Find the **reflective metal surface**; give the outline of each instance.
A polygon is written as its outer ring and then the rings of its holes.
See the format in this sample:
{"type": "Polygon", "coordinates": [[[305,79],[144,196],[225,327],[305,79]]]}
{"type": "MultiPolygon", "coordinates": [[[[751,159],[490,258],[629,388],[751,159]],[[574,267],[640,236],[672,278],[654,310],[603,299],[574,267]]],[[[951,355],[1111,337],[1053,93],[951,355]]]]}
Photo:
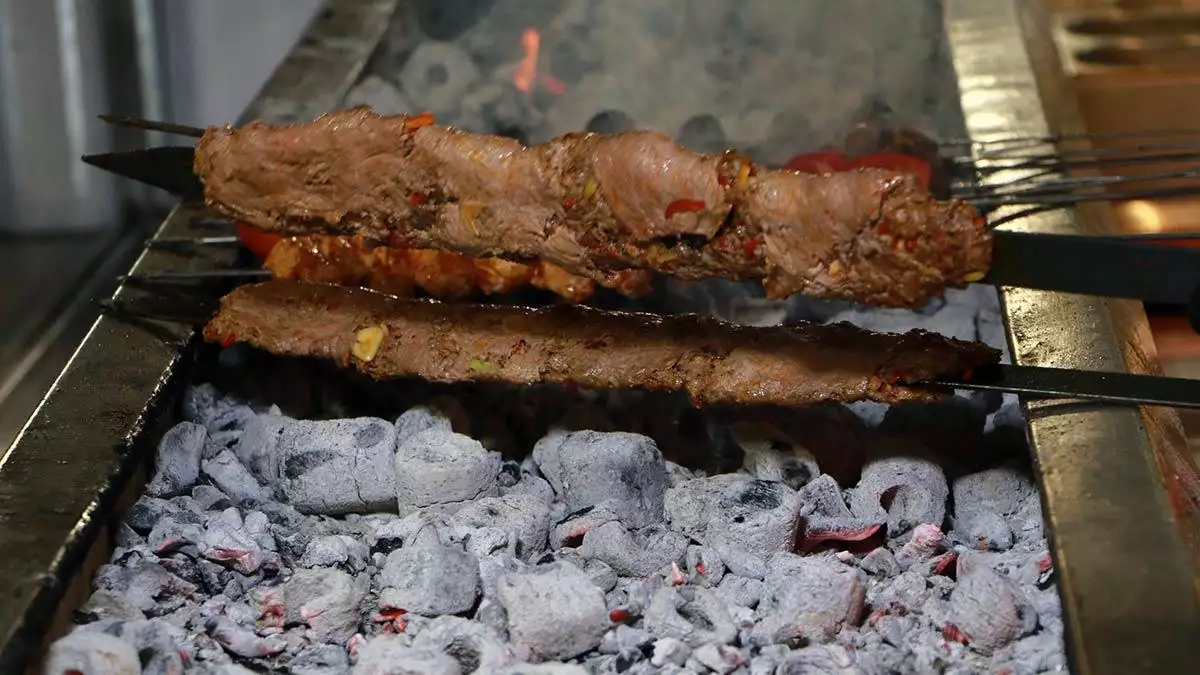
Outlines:
{"type": "MultiPolygon", "coordinates": [[[[1199,673],[1200,600],[1196,588],[1197,476],[1175,412],[1158,410],[1094,410],[1058,403],[1031,403],[1025,405],[1062,598],[1070,659],[1076,673],[1199,673]]],[[[1064,83],[1053,43],[1035,3],[1018,0],[946,0],[946,22],[969,132],[974,140],[1013,135],[1029,136],[1080,132],[1075,102],[1064,83]]],[[[1144,314],[1135,303],[1008,288],[1002,290],[1009,336],[1017,364],[1153,373],[1158,369],[1144,314]]],[[[1024,231],[1076,234],[1111,232],[1115,221],[1110,207],[1098,204],[1088,208],[1033,216],[1007,227],[1024,231]]],[[[998,183],[1020,178],[1013,172],[996,172],[990,179],[998,183]]]]}
{"type": "MultiPolygon", "coordinates": [[[[174,405],[171,386],[191,331],[178,325],[125,322],[106,315],[96,323],[16,441],[0,460],[0,673],[21,673],[53,634],[55,624],[64,625],[71,602],[61,602],[65,596],[82,596],[91,572],[104,556],[109,515],[143,462],[154,434],[146,430],[164,406],[174,405]]],[[[399,0],[332,0],[310,25],[300,48],[281,64],[242,118],[280,121],[314,116],[335,105],[358,76],[386,28],[399,0]]],[[[190,258],[156,248],[145,251],[132,269],[139,273],[170,269],[201,269],[228,262],[230,248],[214,247],[190,258]]],[[[173,211],[156,236],[195,236],[212,232],[193,223],[200,210],[185,205],[173,211]]],[[[119,287],[117,297],[137,296],[136,288],[119,287]]]]}

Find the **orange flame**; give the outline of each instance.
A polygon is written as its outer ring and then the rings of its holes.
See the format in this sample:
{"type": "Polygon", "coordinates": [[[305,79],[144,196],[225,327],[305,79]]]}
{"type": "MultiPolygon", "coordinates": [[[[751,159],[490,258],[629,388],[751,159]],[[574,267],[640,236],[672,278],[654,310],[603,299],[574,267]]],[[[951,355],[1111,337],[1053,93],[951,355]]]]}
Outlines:
{"type": "Polygon", "coordinates": [[[554,94],[560,95],[566,92],[566,85],[550,73],[538,73],[538,63],[540,48],[540,34],[537,29],[530,27],[523,32],[521,41],[525,56],[518,65],[513,75],[512,82],[517,89],[525,93],[530,93],[535,82],[542,84],[554,94]]]}
{"type": "Polygon", "coordinates": [[[519,90],[526,93],[530,93],[537,74],[537,64],[540,46],[540,34],[535,28],[527,28],[522,35],[522,46],[525,52],[525,56],[514,72],[513,81],[514,86],[519,90]]]}

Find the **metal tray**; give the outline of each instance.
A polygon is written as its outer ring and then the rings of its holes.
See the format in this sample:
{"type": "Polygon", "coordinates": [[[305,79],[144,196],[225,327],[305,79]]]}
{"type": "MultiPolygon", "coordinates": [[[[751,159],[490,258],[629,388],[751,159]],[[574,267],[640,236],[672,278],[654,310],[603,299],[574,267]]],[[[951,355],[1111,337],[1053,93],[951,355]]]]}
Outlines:
{"type": "MultiPolygon", "coordinates": [[[[1163,410],[1099,409],[1045,403],[1026,405],[1063,602],[1072,668],[1079,673],[1200,672],[1200,656],[1191,643],[1200,630],[1200,610],[1194,565],[1199,558],[1197,509],[1183,478],[1194,472],[1176,414],[1163,410]]],[[[176,324],[128,321],[107,315],[97,321],[0,464],[0,672],[22,672],[68,623],[71,611],[86,597],[90,575],[109,553],[113,516],[132,500],[157,434],[171,417],[194,350],[192,333],[176,324]]],[[[1075,130],[1077,117],[1056,69],[1052,43],[1039,27],[1047,23],[1022,0],[944,0],[946,27],[958,75],[967,124],[973,138],[1075,130]]],[[[1019,363],[1140,372],[1157,370],[1145,318],[1135,304],[1006,288],[1002,292],[1013,355],[1019,363]]],[[[279,122],[306,119],[337,106],[364,67],[402,0],[330,0],[242,117],[279,122]]],[[[1016,226],[1027,230],[1084,233],[1106,228],[1111,216],[1104,206],[1085,213],[1064,212],[1027,219],[1016,226]]],[[[232,252],[215,250],[187,256],[149,248],[134,265],[135,272],[205,268],[229,263],[232,252]]],[[[163,224],[155,237],[195,237],[211,232],[196,224],[202,209],[183,204],[163,224]]],[[[115,292],[118,299],[136,299],[144,292],[126,285],[115,292]]]]}

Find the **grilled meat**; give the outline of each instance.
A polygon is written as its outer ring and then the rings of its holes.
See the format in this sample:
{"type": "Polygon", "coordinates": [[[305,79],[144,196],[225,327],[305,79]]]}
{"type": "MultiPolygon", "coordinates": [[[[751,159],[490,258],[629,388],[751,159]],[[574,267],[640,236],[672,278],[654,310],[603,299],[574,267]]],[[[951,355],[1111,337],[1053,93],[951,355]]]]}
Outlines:
{"type": "Polygon", "coordinates": [[[739,327],[706,317],[604,312],[580,306],[562,305],[539,310],[494,306],[470,306],[397,298],[361,289],[280,281],[240,287],[222,299],[220,310],[204,330],[205,339],[224,344],[243,342],[278,355],[327,358],[378,379],[417,377],[440,382],[495,381],[520,385],[559,383],[588,388],[687,391],[698,404],[735,403],[804,406],[828,402],[928,400],[938,393],[905,385],[941,375],[955,374],[999,360],[999,352],[982,344],[952,340],[918,330],[902,335],[871,333],[847,324],[757,328],[739,327]]]}
{"type": "Polygon", "coordinates": [[[890,306],[918,306],[943,289],[981,279],[991,263],[991,237],[981,216],[965,201],[936,201],[914,176],[879,168],[815,175],[764,169],[734,150],[715,156],[692,153],[664,135],[643,130],[610,135],[570,134],[528,149],[512,139],[462,132],[433,124],[431,116],[380,116],[363,107],[328,114],[311,123],[275,127],[257,122],[242,128],[210,128],[197,145],[195,169],[205,188],[206,202],[214,211],[268,230],[289,234],[357,234],[395,246],[454,251],[478,258],[497,257],[519,262],[543,259],[569,272],[599,281],[616,269],[647,269],[690,281],[713,277],[762,281],[770,298],[799,294],[890,306]]]}
{"type": "MultiPolygon", "coordinates": [[[[553,264],[541,261],[528,266],[498,258],[472,259],[457,253],[443,251],[370,246],[361,237],[310,235],[282,239],[273,246],[263,265],[276,278],[369,288],[398,296],[410,296],[418,286],[434,298],[451,299],[466,297],[477,289],[488,295],[509,293],[527,284],[553,292],[572,302],[582,303],[593,295],[597,284],[590,279],[571,274],[553,264]]],[[[642,270],[624,270],[607,275],[604,284],[630,297],[637,297],[649,292],[652,274],[642,270]]]]}

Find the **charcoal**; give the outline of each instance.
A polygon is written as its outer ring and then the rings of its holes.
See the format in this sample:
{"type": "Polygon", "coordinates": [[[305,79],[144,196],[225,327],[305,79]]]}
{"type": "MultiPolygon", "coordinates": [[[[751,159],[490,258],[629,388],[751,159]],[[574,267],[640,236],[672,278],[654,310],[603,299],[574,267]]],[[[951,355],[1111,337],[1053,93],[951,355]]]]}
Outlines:
{"type": "Polygon", "coordinates": [[[609,624],[603,594],[580,569],[566,563],[557,562],[506,575],[497,586],[497,597],[506,612],[508,632],[513,643],[529,650],[530,654],[539,660],[572,658],[597,646],[609,624]]]}
{"type": "Polygon", "coordinates": [[[695,478],[702,477],[702,474],[691,470],[674,462],[665,461],[666,477],[666,488],[673,488],[683,484],[695,478]]]}
{"type": "Polygon", "coordinates": [[[404,97],[396,87],[377,75],[368,75],[348,92],[344,103],[345,107],[368,106],[381,115],[389,115],[409,113],[415,112],[409,100],[404,97]]]}
{"type": "Polygon", "coordinates": [[[107,590],[96,590],[76,612],[76,616],[87,622],[110,620],[128,621],[146,619],[144,613],[135,606],[124,594],[107,590]]]}
{"type": "Polygon", "coordinates": [[[127,564],[113,564],[102,566],[98,572],[95,583],[97,590],[105,590],[121,594],[127,599],[132,606],[148,614],[161,614],[177,608],[184,602],[183,596],[189,596],[197,591],[196,586],[172,574],[157,563],[149,560],[141,559],[127,564]]]}
{"type": "Polygon", "coordinates": [[[576,547],[582,545],[583,537],[591,530],[607,523],[620,520],[623,509],[612,501],[607,501],[593,507],[587,507],[574,514],[567,514],[565,520],[554,526],[549,535],[549,544],[552,549],[559,549],[565,546],[576,547]]]}
{"type": "Polygon", "coordinates": [[[438,409],[430,406],[417,406],[406,411],[397,418],[395,424],[397,443],[402,444],[417,433],[434,428],[447,432],[454,431],[450,417],[438,409]]]}
{"type": "Polygon", "coordinates": [[[899,537],[908,533],[919,524],[926,523],[941,526],[944,519],[949,490],[941,467],[924,448],[914,443],[892,439],[876,446],[870,454],[859,484],[851,493],[850,507],[855,516],[872,521],[881,520],[887,523],[888,537],[899,537]],[[885,499],[890,503],[885,509],[883,504],[885,499]]]}
{"type": "Polygon", "coordinates": [[[691,648],[681,640],[673,637],[665,637],[654,641],[650,662],[653,666],[660,667],[671,665],[682,666],[691,655],[691,648]]]}
{"type": "Polygon", "coordinates": [[[530,664],[526,663],[514,665],[499,671],[498,675],[589,675],[588,671],[579,665],[557,662],[547,662],[538,664],[530,664]]]}
{"type": "Polygon", "coordinates": [[[224,450],[214,457],[202,460],[201,467],[203,474],[236,503],[267,501],[271,499],[270,491],[263,487],[231,450],[224,450]]]}
{"type": "Polygon", "coordinates": [[[365,567],[369,552],[367,546],[361,540],[345,535],[327,535],[313,538],[309,541],[299,562],[303,567],[326,567],[339,566],[352,573],[361,572],[365,567]]]}
{"type": "Polygon", "coordinates": [[[341,514],[368,511],[392,510],[395,506],[395,427],[391,424],[378,418],[356,418],[316,422],[298,421],[285,427],[278,441],[278,469],[282,490],[290,504],[303,514],[341,514]]]}
{"type": "Polygon", "coordinates": [[[713,549],[704,546],[692,545],[687,548],[685,555],[686,566],[691,582],[706,586],[717,586],[723,580],[726,570],[726,566],[717,552],[713,549]]]}
{"type": "Polygon", "coordinates": [[[182,629],[161,619],[124,621],[109,628],[108,632],[116,634],[135,648],[142,663],[143,673],[177,673],[182,671],[184,664],[181,651],[188,637],[182,629]]]}
{"type": "Polygon", "coordinates": [[[953,483],[952,490],[957,524],[961,520],[965,525],[963,536],[985,536],[998,533],[1002,538],[1006,536],[1011,539],[1011,531],[1006,535],[996,532],[995,516],[1009,518],[1017,515],[1031,498],[1037,498],[1036,489],[1028,476],[1012,467],[997,467],[959,477],[953,483]],[[983,523],[973,524],[982,511],[985,515],[983,523]]]}
{"type": "Polygon", "coordinates": [[[268,557],[267,553],[246,526],[241,514],[236,509],[231,507],[209,519],[198,544],[200,555],[207,559],[235,570],[243,574],[254,574],[268,557]]]}
{"type": "Polygon", "coordinates": [[[508,496],[523,495],[535,498],[548,506],[554,502],[555,497],[554,490],[546,480],[541,477],[528,473],[522,473],[517,482],[507,487],[500,485],[499,492],[502,497],[508,496]]]}
{"type": "Polygon", "coordinates": [[[400,515],[407,515],[418,509],[439,504],[460,504],[475,498],[498,496],[497,476],[500,466],[500,455],[486,450],[477,440],[440,428],[430,428],[415,434],[400,444],[395,456],[394,484],[395,488],[394,499],[398,503],[400,515]]]}
{"type": "MultiPolygon", "coordinates": [[[[583,571],[596,586],[606,593],[614,588],[619,580],[619,576],[615,570],[605,562],[594,558],[584,557],[578,549],[563,548],[554,553],[553,559],[567,562],[583,571]]],[[[539,563],[549,561],[544,559],[539,559],[539,563]]]]}
{"type": "Polygon", "coordinates": [[[380,575],[380,603],[382,607],[403,609],[410,613],[426,615],[453,614],[467,611],[474,605],[481,591],[479,563],[476,556],[457,547],[435,544],[416,546],[405,546],[389,554],[380,575]]]}
{"type": "Polygon", "coordinates": [[[295,422],[290,417],[263,415],[247,421],[231,448],[238,459],[260,482],[266,485],[273,485],[278,482],[280,454],[278,448],[280,439],[286,429],[295,422]]]}
{"type": "Polygon", "coordinates": [[[611,521],[589,531],[584,535],[580,552],[583,556],[604,562],[620,576],[647,576],[659,571],[673,563],[682,563],[688,546],[688,537],[659,526],[652,525],[631,533],[619,521],[611,521]]]}
{"type": "Polygon", "coordinates": [[[930,560],[940,549],[943,543],[943,536],[941,530],[938,526],[926,523],[914,528],[912,537],[895,552],[895,561],[900,570],[905,570],[918,563],[930,560]]]}
{"type": "Polygon", "coordinates": [[[760,620],[754,630],[756,637],[765,642],[786,643],[796,641],[827,642],[844,626],[858,624],[864,609],[866,591],[862,571],[827,558],[805,557],[787,553],[773,555],[768,562],[770,571],[764,580],[762,596],[757,610],[760,620]]]}
{"type": "Polygon", "coordinates": [[[203,426],[184,421],[174,426],[165,433],[159,444],[155,458],[155,475],[146,488],[147,494],[159,496],[173,493],[193,485],[199,478],[201,456],[208,434],[203,426]]]}
{"type": "Polygon", "coordinates": [[[859,564],[860,569],[875,576],[885,578],[894,576],[901,571],[894,555],[889,549],[881,547],[871,551],[863,557],[859,564]]]}
{"type": "Polygon", "coordinates": [[[204,528],[200,524],[188,523],[178,523],[170,516],[159,519],[146,538],[146,543],[157,553],[161,555],[174,551],[181,551],[193,556],[198,555],[198,546],[203,539],[205,534],[204,528]]]}
{"type": "Polygon", "coordinates": [[[42,671],[47,675],[60,675],[66,673],[74,673],[116,675],[140,675],[142,668],[137,652],[131,644],[117,637],[104,633],[76,630],[52,643],[42,671]]]}
{"type": "Polygon", "coordinates": [[[949,621],[965,635],[971,648],[984,653],[989,653],[1029,633],[1035,627],[1037,618],[1032,608],[1010,581],[987,565],[982,559],[974,554],[960,556],[957,575],[957,583],[950,596],[949,621]]]}
{"type": "Polygon", "coordinates": [[[1028,636],[1017,641],[1012,648],[1012,655],[1009,659],[1007,665],[1015,673],[1067,672],[1067,664],[1065,655],[1062,649],[1062,635],[1049,632],[1044,632],[1028,636]]]}
{"type": "Polygon", "coordinates": [[[233,505],[228,496],[218,488],[211,485],[201,484],[192,488],[191,494],[192,498],[201,509],[206,510],[223,510],[233,505]]]}
{"type": "Polygon", "coordinates": [[[607,502],[616,508],[621,520],[630,527],[642,527],[662,520],[666,472],[663,458],[653,440],[645,436],[623,432],[576,431],[567,433],[555,432],[540,440],[534,447],[533,455],[542,473],[570,510],[577,511],[607,502]]]}
{"type": "Polygon", "coordinates": [[[731,574],[724,577],[715,589],[718,595],[730,606],[734,608],[739,607],[754,608],[758,603],[762,594],[763,582],[759,580],[736,576],[731,574]]]}
{"type": "Polygon", "coordinates": [[[252,631],[243,628],[228,618],[220,617],[211,617],[205,623],[204,627],[207,633],[212,637],[229,652],[234,655],[246,658],[253,658],[271,656],[282,652],[287,647],[285,640],[278,636],[260,637],[252,631]]]}
{"type": "Polygon", "coordinates": [[[550,521],[550,510],[547,504],[535,497],[522,495],[510,495],[498,497],[486,497],[469,503],[449,517],[447,523],[450,530],[460,541],[465,537],[471,537],[466,549],[480,556],[487,555],[491,551],[481,551],[474,547],[475,542],[482,541],[477,532],[484,529],[496,530],[502,533],[506,545],[512,545],[516,555],[522,559],[528,561],[540,556],[546,547],[550,521]]]}
{"type": "Polygon", "coordinates": [[[721,644],[730,644],[737,638],[737,631],[725,602],[714,590],[695,586],[662,587],[655,592],[645,615],[645,627],[657,636],[675,638],[694,648],[710,643],[721,644]]]}
{"type": "Polygon", "coordinates": [[[732,440],[744,451],[743,470],[762,480],[782,482],[797,491],[821,473],[815,457],[794,440],[789,438],[776,427],[763,423],[740,423],[730,426],[729,431],[732,440]]]}
{"type": "Polygon", "coordinates": [[[141,496],[130,508],[125,518],[125,523],[138,534],[146,535],[151,531],[160,518],[170,517],[181,523],[200,523],[202,518],[173,502],[159,498],[148,496],[141,496]]]}
{"type": "Polygon", "coordinates": [[[697,648],[693,653],[693,658],[708,669],[721,675],[727,675],[745,664],[748,660],[747,654],[735,647],[710,643],[697,648]]]}
{"type": "Polygon", "coordinates": [[[1014,535],[1006,519],[997,512],[984,508],[977,508],[956,519],[954,531],[956,541],[973,548],[997,551],[1005,551],[1014,545],[1014,535]]]}
{"type": "Polygon", "coordinates": [[[854,657],[841,645],[815,645],[794,651],[781,661],[775,671],[776,675],[866,675],[862,669],[856,665],[854,657]]]}
{"type": "Polygon", "coordinates": [[[305,624],[308,628],[305,635],[310,641],[343,644],[357,631],[361,606],[366,594],[369,581],[365,576],[353,577],[337,568],[298,569],[289,580],[279,586],[257,593],[260,617],[276,617],[285,625],[305,624]]]}
{"type": "Polygon", "coordinates": [[[791,550],[796,537],[801,502],[796,492],[782,483],[758,480],[742,475],[729,474],[698,479],[666,491],[666,509],[668,522],[676,529],[716,551],[732,573],[759,578],[765,574],[765,559],[776,552],[791,550]]]}
{"type": "Polygon", "coordinates": [[[355,675],[462,675],[463,671],[456,660],[447,655],[433,651],[417,649],[405,644],[405,639],[394,635],[382,635],[372,639],[359,650],[358,659],[351,672],[355,675]]]}
{"type": "Polygon", "coordinates": [[[287,663],[287,672],[291,675],[344,675],[350,671],[349,657],[345,649],[339,645],[323,644],[313,644],[302,649],[287,663]]]}
{"type": "Polygon", "coordinates": [[[432,620],[419,633],[412,643],[413,648],[446,654],[457,661],[463,673],[489,673],[517,663],[517,656],[501,635],[486,626],[456,616],[442,616],[432,620]]]}

